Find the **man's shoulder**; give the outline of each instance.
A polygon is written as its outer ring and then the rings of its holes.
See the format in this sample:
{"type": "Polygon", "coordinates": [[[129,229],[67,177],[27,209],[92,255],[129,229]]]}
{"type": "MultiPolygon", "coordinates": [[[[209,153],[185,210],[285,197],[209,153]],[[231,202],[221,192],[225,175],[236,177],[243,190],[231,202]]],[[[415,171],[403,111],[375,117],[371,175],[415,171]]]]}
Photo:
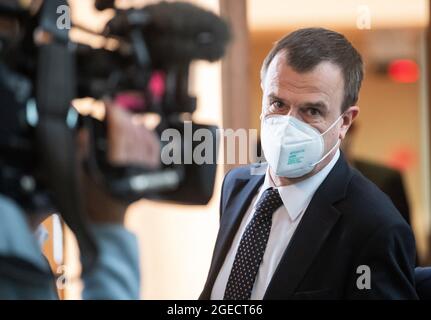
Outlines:
{"type": "Polygon", "coordinates": [[[373,174],[377,174],[385,176],[396,176],[401,175],[399,171],[395,169],[379,163],[370,161],[368,160],[361,159],[358,159],[354,160],[354,166],[362,173],[366,176],[368,176],[368,173],[373,174]]]}
{"type": "Polygon", "coordinates": [[[397,188],[402,187],[403,184],[401,172],[393,168],[369,161],[359,160],[354,161],[355,168],[359,171],[365,176],[382,189],[386,192],[393,188],[397,188]]]}
{"type": "Polygon", "coordinates": [[[353,169],[352,177],[347,188],[346,196],[339,207],[347,217],[353,220],[357,227],[361,226],[368,229],[377,229],[385,226],[389,228],[393,226],[408,226],[388,196],[372,182],[357,170],[353,169]]]}
{"type": "Polygon", "coordinates": [[[253,177],[259,176],[261,177],[265,175],[267,167],[267,163],[255,163],[247,165],[236,167],[228,171],[225,176],[225,181],[232,181],[238,179],[244,180],[248,180],[252,178],[253,177]]]}
{"type": "MultiPolygon", "coordinates": [[[[221,208],[224,208],[227,203],[233,196],[237,195],[246,184],[252,179],[263,180],[266,171],[267,165],[266,163],[262,164],[253,164],[244,166],[236,167],[228,171],[225,176],[223,182],[222,191],[221,208]]],[[[256,181],[256,184],[260,181],[256,181]]]]}

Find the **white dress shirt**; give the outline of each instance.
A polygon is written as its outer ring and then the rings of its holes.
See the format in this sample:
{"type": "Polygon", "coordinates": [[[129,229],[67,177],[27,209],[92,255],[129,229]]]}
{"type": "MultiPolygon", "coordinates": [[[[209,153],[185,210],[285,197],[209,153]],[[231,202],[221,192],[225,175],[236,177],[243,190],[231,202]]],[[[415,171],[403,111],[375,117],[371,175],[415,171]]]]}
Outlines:
{"type": "MultiPolygon", "coordinates": [[[[316,174],[300,182],[287,186],[277,187],[281,197],[283,205],[274,212],[272,220],[271,230],[264,255],[256,277],[251,296],[252,300],[263,299],[268,286],[285,250],[289,243],[299,223],[315,192],[330,172],[339,158],[340,153],[338,149],[333,158],[325,167],[316,174]]],[[[263,192],[270,187],[275,187],[267,168],[264,182],[259,191],[252,201],[250,206],[244,216],[230,248],[226,256],[213,287],[210,299],[219,300],[223,299],[225,290],[239,244],[246,227],[251,220],[255,211],[255,207],[263,192]]]]}

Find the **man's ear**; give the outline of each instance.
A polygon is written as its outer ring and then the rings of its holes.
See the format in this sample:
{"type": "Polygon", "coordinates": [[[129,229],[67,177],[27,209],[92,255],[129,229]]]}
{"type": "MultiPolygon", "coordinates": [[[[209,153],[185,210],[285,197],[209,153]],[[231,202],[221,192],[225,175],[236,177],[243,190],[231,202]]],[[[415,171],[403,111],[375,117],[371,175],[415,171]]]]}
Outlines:
{"type": "Polygon", "coordinates": [[[359,114],[360,110],[358,106],[350,106],[343,114],[342,120],[343,120],[340,132],[340,139],[343,140],[348,130],[355,119],[359,114]]]}

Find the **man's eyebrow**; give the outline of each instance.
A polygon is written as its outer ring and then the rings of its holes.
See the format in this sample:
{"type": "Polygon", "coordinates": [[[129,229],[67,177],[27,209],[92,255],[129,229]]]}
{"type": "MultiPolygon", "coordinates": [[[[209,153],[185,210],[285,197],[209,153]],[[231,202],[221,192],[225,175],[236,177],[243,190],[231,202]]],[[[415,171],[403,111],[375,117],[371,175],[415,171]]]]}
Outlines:
{"type": "Polygon", "coordinates": [[[327,104],[322,101],[317,101],[319,102],[307,102],[300,105],[298,106],[301,108],[305,108],[303,107],[310,108],[310,107],[318,109],[322,111],[327,111],[328,109],[328,108],[327,104]]]}
{"type": "Polygon", "coordinates": [[[286,102],[286,100],[283,100],[285,99],[279,97],[275,94],[274,93],[270,93],[268,96],[268,98],[272,100],[276,100],[284,102],[286,102]]]}
{"type": "MultiPolygon", "coordinates": [[[[299,105],[297,106],[300,108],[314,108],[318,109],[323,112],[327,112],[329,108],[328,107],[326,103],[322,101],[318,101],[316,102],[306,102],[299,105]]],[[[267,97],[271,100],[275,100],[283,102],[284,104],[288,104],[287,100],[284,99],[278,96],[274,93],[270,93],[267,97]]]]}

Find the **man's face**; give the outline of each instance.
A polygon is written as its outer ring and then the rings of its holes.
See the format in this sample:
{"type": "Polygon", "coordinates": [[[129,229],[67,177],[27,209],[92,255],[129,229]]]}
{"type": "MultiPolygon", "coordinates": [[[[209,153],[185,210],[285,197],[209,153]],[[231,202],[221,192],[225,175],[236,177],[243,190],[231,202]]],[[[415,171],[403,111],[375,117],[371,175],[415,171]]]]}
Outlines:
{"type": "MultiPolygon", "coordinates": [[[[289,115],[310,125],[322,133],[334,123],[341,114],[341,107],[344,96],[344,83],[341,69],[336,65],[330,62],[323,62],[319,64],[311,71],[303,73],[297,73],[286,63],[285,52],[282,51],[275,56],[269,66],[264,79],[262,79],[263,98],[262,107],[262,116],[278,114],[289,115]]],[[[324,155],[333,148],[339,139],[343,139],[353,119],[359,111],[358,107],[352,106],[345,111],[341,120],[323,136],[325,147],[324,155]]],[[[335,154],[335,150],[327,158],[318,165],[309,175],[317,172],[327,164],[335,154]]]]}

